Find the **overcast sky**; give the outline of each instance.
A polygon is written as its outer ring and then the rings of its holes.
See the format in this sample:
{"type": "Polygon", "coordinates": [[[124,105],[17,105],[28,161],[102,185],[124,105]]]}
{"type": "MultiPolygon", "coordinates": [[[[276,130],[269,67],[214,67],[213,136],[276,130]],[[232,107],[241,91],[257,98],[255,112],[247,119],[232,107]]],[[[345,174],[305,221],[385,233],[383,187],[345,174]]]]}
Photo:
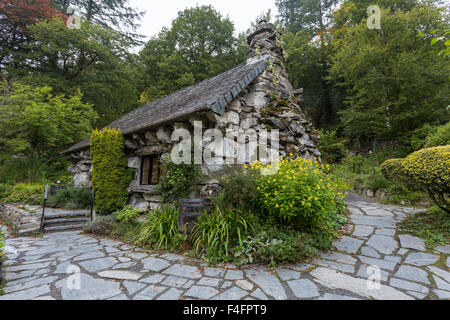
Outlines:
{"type": "Polygon", "coordinates": [[[271,8],[273,18],[277,13],[275,0],[155,0],[130,0],[130,5],[142,11],[147,11],[141,22],[141,26],[137,32],[148,38],[156,34],[165,26],[170,27],[171,23],[177,16],[178,12],[187,8],[204,5],[211,5],[225,17],[228,16],[234,24],[237,32],[245,31],[250,27],[250,23],[254,21],[261,13],[265,12],[271,8]]]}

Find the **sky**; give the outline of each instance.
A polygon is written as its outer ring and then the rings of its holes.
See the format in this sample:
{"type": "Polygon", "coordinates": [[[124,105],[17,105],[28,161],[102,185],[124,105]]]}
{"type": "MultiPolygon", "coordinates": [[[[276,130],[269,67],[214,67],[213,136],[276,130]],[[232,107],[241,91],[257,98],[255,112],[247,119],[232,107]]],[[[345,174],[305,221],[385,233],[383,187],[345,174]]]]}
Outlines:
{"type": "Polygon", "coordinates": [[[144,35],[147,41],[152,36],[157,34],[164,26],[170,27],[171,23],[177,16],[179,11],[198,5],[211,5],[225,17],[228,16],[234,24],[237,33],[247,30],[252,22],[262,13],[270,9],[272,10],[272,16],[275,17],[277,13],[275,4],[275,0],[130,0],[130,6],[137,8],[140,11],[147,11],[141,22],[141,26],[138,30],[138,33],[144,35]]]}

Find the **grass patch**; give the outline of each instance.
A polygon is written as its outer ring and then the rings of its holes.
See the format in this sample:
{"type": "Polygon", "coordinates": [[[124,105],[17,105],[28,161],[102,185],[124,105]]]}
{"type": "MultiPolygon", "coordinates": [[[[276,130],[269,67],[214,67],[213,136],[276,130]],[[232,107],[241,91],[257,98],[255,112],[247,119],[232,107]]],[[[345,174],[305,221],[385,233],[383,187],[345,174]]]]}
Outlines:
{"type": "Polygon", "coordinates": [[[398,226],[403,231],[410,234],[424,239],[428,249],[432,249],[437,246],[440,245],[450,244],[450,215],[437,207],[434,207],[426,212],[418,214],[411,215],[398,226]]]}

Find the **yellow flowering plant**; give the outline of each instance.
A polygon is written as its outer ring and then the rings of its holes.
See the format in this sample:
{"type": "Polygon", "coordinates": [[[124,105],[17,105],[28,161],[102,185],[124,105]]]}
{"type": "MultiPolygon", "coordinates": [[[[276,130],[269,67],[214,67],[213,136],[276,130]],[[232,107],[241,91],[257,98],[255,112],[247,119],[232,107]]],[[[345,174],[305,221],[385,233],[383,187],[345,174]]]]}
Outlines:
{"type": "Polygon", "coordinates": [[[338,191],[337,185],[328,174],[329,166],[311,160],[300,158],[282,158],[277,174],[266,176],[258,174],[265,167],[260,161],[250,165],[249,168],[257,178],[258,191],[256,200],[261,212],[268,214],[270,218],[279,223],[291,225],[297,230],[310,231],[316,231],[333,233],[337,230],[336,218],[341,217],[345,207],[343,201],[344,195],[338,191]]]}

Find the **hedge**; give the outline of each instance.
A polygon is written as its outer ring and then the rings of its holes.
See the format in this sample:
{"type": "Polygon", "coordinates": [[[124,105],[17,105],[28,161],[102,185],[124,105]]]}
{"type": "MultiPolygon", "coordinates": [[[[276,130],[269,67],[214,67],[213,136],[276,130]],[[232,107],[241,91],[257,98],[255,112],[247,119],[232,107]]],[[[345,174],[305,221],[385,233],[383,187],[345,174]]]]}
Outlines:
{"type": "Polygon", "coordinates": [[[131,175],[127,165],[127,158],[124,152],[124,139],[120,130],[112,129],[104,129],[100,131],[96,130],[92,133],[91,140],[91,155],[93,163],[92,180],[93,189],[95,190],[95,208],[98,213],[102,215],[110,214],[123,208],[128,203],[128,194],[127,189],[131,180],[131,175]]]}
{"type": "Polygon", "coordinates": [[[394,159],[386,161],[382,166],[382,172],[386,178],[394,183],[400,182],[411,188],[422,190],[428,193],[430,197],[439,207],[450,213],[450,145],[446,146],[423,149],[414,153],[403,159],[394,159]]]}

